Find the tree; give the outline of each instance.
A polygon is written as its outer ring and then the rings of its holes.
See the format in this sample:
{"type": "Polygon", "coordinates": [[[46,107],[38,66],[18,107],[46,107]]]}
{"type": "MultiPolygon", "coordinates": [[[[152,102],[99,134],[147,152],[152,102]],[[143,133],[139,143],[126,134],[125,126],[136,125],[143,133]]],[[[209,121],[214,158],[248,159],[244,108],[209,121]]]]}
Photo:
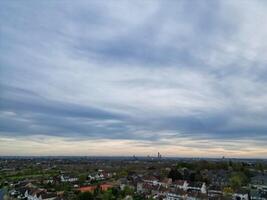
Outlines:
{"type": "Polygon", "coordinates": [[[112,190],[108,190],[106,191],[101,195],[101,199],[106,200],[116,200],[117,198],[113,195],[112,190]]]}
{"type": "Polygon", "coordinates": [[[120,191],[115,187],[114,186],[111,190],[113,195],[116,197],[118,197],[120,193],[120,191]]]}
{"type": "Polygon", "coordinates": [[[83,175],[85,174],[79,176],[79,181],[80,183],[84,183],[86,181],[87,177],[87,175],[83,175]]]}
{"type": "Polygon", "coordinates": [[[144,195],[138,194],[134,194],[133,199],[136,200],[141,200],[145,199],[144,195]]]}
{"type": "Polygon", "coordinates": [[[80,193],[78,196],[78,200],[94,200],[94,197],[92,193],[88,192],[82,192],[84,193],[80,193]]]}
{"type": "Polygon", "coordinates": [[[231,188],[233,188],[235,190],[248,183],[248,177],[242,172],[236,172],[238,173],[234,173],[230,178],[230,182],[231,188]]]}
{"type": "Polygon", "coordinates": [[[262,163],[257,163],[256,165],[256,169],[262,172],[264,172],[264,167],[262,163]]]}
{"type": "Polygon", "coordinates": [[[133,196],[134,192],[135,191],[131,188],[127,186],[126,186],[122,192],[122,196],[124,197],[128,195],[133,196]]]}
{"type": "Polygon", "coordinates": [[[167,177],[172,179],[172,181],[178,180],[183,178],[183,177],[177,169],[171,169],[171,170],[168,175],[169,176],[167,177]]]}

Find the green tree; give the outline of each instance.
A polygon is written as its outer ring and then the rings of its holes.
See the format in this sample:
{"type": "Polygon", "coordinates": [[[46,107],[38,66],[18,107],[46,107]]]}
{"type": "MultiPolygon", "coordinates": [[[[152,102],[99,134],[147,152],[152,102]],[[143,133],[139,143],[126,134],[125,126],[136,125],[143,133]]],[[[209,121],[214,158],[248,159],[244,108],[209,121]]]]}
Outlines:
{"type": "Polygon", "coordinates": [[[120,194],[119,188],[118,190],[116,187],[113,187],[111,190],[113,195],[114,195],[117,199],[120,194]]]}
{"type": "Polygon", "coordinates": [[[183,178],[183,177],[179,172],[177,169],[171,169],[171,170],[168,175],[169,176],[167,177],[172,179],[172,181],[178,180],[183,178]]]}
{"type": "Polygon", "coordinates": [[[106,200],[116,200],[116,197],[113,195],[112,190],[108,190],[106,191],[101,195],[101,199],[106,200]]]}
{"type": "Polygon", "coordinates": [[[136,200],[141,200],[145,199],[144,195],[138,194],[134,194],[133,199],[136,200]]]}
{"type": "Polygon", "coordinates": [[[94,200],[94,197],[92,193],[88,192],[82,192],[84,193],[80,193],[78,196],[78,200],[94,200]]]}
{"type": "Polygon", "coordinates": [[[257,163],[256,165],[256,169],[262,172],[264,172],[264,167],[262,163],[257,163]]]}
{"type": "Polygon", "coordinates": [[[126,186],[122,192],[122,196],[124,197],[128,195],[133,196],[134,192],[135,191],[131,188],[127,186],[126,186]]]}
{"type": "Polygon", "coordinates": [[[79,176],[79,181],[80,183],[84,183],[86,181],[87,177],[88,176],[84,174],[79,176]]]}
{"type": "Polygon", "coordinates": [[[248,183],[248,177],[242,172],[236,172],[238,173],[234,173],[230,178],[230,184],[231,188],[233,188],[235,190],[248,183]]]}

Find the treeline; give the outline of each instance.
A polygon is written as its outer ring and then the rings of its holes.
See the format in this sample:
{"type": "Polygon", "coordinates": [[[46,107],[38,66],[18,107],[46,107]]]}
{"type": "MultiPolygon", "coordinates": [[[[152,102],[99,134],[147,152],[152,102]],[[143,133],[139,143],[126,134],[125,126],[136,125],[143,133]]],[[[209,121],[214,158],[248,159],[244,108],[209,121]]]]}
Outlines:
{"type": "Polygon", "coordinates": [[[207,184],[211,184],[212,179],[203,172],[212,170],[212,173],[218,173],[221,169],[225,171],[224,177],[228,180],[229,184],[229,188],[235,190],[241,187],[246,185],[250,182],[250,178],[256,173],[263,172],[267,169],[267,166],[262,163],[250,164],[251,163],[227,161],[214,162],[203,160],[198,161],[190,162],[178,162],[176,167],[172,168],[168,174],[168,178],[171,178],[173,181],[178,180],[186,180],[190,182],[204,182],[207,184]]]}
{"type": "Polygon", "coordinates": [[[256,170],[261,171],[267,170],[267,165],[263,163],[260,162],[252,164],[244,162],[239,162],[227,161],[213,162],[205,160],[201,160],[199,161],[188,162],[184,162],[182,161],[177,163],[177,168],[186,168],[192,170],[205,170],[203,169],[212,170],[225,170],[242,171],[246,169],[251,168],[256,170]]]}

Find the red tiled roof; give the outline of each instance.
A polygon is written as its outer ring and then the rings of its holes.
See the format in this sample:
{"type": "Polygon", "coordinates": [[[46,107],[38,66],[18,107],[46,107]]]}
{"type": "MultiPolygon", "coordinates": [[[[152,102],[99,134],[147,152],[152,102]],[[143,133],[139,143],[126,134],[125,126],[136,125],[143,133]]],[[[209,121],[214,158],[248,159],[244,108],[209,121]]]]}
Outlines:
{"type": "Polygon", "coordinates": [[[83,186],[85,187],[80,187],[78,190],[81,192],[93,192],[96,188],[96,186],[83,186]]]}
{"type": "Polygon", "coordinates": [[[112,188],[112,185],[108,184],[102,184],[101,186],[100,184],[100,189],[104,191],[108,190],[108,189],[112,188]]]}
{"type": "MultiPolygon", "coordinates": [[[[80,187],[78,190],[81,192],[92,192],[98,187],[96,186],[83,186],[85,187],[80,187]]],[[[101,190],[105,191],[113,187],[111,184],[102,184],[99,186],[101,190]]]]}

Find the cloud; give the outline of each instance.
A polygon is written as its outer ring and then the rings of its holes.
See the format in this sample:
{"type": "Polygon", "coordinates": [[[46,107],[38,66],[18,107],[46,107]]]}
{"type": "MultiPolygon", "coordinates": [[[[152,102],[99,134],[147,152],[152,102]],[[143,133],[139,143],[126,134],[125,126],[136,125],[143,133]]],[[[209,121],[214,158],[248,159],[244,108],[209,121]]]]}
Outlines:
{"type": "Polygon", "coordinates": [[[266,140],[267,98],[266,59],[264,53],[267,49],[266,36],[267,29],[261,20],[266,18],[266,4],[262,1],[245,2],[219,1],[190,2],[186,1],[173,2],[155,1],[91,2],[81,1],[75,3],[49,2],[39,2],[31,1],[24,3],[6,1],[0,3],[0,21],[1,25],[0,36],[0,134],[11,139],[15,137],[33,137],[39,135],[77,140],[124,140],[138,142],[146,145],[150,141],[148,150],[167,144],[174,146],[171,141],[183,140],[188,146],[179,145],[186,149],[205,148],[201,140],[214,141],[214,145],[219,145],[222,152],[240,147],[239,153],[231,152],[235,155],[243,155],[241,146],[233,147],[230,141],[243,141],[243,144],[251,145],[246,138],[250,138],[256,149],[253,155],[267,147],[259,141],[266,140]],[[189,145],[189,140],[200,141],[189,145]]]}

